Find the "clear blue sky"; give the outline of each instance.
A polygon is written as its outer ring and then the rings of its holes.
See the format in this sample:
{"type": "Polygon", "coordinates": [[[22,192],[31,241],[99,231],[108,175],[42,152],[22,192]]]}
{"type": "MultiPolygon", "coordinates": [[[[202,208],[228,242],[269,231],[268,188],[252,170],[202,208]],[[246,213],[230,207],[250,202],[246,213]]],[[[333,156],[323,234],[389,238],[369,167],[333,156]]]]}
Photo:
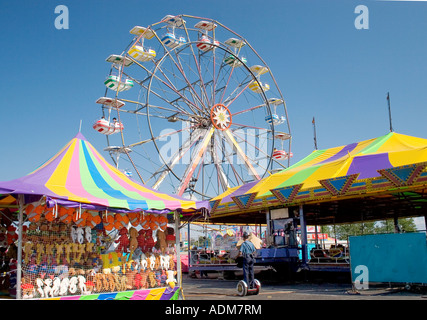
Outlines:
{"type": "Polygon", "coordinates": [[[0,47],[2,66],[2,76],[0,80],[2,129],[2,155],[0,159],[0,181],[9,180],[26,175],[51,157],[76,134],[82,120],[82,133],[100,152],[106,146],[105,137],[92,130],[92,124],[100,115],[99,106],[93,102],[105,93],[103,81],[109,70],[109,64],[104,61],[109,54],[122,52],[131,39],[128,31],[135,25],[147,26],[159,21],[167,14],[186,14],[215,19],[246,38],[270,67],[287,103],[293,141],[293,163],[308,155],[314,149],[312,119],[316,118],[318,148],[327,148],[385,135],[389,130],[386,94],[390,92],[394,131],[401,133],[426,138],[427,98],[426,94],[427,74],[427,2],[417,1],[290,0],[242,1],[161,0],[157,1],[64,0],[21,1],[2,1],[0,8],[0,47]],[[57,16],[54,12],[57,5],[66,5],[69,10],[69,30],[56,30],[54,23],[57,16]],[[353,22],[358,15],[353,10],[361,4],[369,8],[369,30],[357,30],[353,22]]]}

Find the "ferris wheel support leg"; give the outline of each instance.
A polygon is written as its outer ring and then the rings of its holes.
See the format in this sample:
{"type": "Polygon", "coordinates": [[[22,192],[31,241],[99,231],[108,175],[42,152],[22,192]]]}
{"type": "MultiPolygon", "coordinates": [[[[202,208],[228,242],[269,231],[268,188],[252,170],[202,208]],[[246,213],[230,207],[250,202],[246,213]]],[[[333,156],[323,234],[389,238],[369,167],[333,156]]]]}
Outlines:
{"type": "Polygon", "coordinates": [[[224,131],[224,135],[229,144],[235,147],[237,154],[239,157],[244,163],[250,172],[256,179],[260,180],[260,178],[256,170],[249,161],[249,159],[248,158],[232,135],[231,131],[228,129],[224,131]]]}
{"type": "Polygon", "coordinates": [[[178,190],[177,194],[181,197],[187,187],[194,172],[204,154],[213,134],[216,128],[212,127],[207,133],[202,141],[193,153],[192,158],[192,159],[184,174],[181,182],[178,188],[178,190]]]}
{"type": "Polygon", "coordinates": [[[204,130],[198,129],[196,129],[190,138],[187,139],[182,146],[174,155],[169,162],[167,166],[170,170],[166,170],[162,172],[162,173],[152,188],[157,190],[158,188],[165,178],[183,156],[191,147],[201,136],[204,132],[204,130]]]}
{"type": "Polygon", "coordinates": [[[224,191],[228,189],[230,186],[226,175],[220,164],[220,162],[217,155],[214,150],[211,153],[215,166],[217,170],[219,179],[222,187],[224,191]]]}

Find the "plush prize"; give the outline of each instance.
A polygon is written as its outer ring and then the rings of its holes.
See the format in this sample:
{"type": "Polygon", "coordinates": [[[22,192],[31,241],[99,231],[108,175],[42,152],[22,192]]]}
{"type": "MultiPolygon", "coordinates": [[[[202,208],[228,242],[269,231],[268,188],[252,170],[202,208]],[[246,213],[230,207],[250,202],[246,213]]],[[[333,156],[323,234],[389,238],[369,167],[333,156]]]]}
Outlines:
{"type": "Polygon", "coordinates": [[[151,288],[155,287],[157,282],[156,283],[155,273],[153,271],[149,271],[148,275],[148,279],[149,287],[151,288]]]}
{"type": "Polygon", "coordinates": [[[177,272],[172,270],[167,270],[169,271],[166,271],[167,278],[166,280],[166,284],[168,284],[171,288],[175,288],[174,287],[177,281],[175,277],[175,276],[177,272]]]}
{"type": "Polygon", "coordinates": [[[128,247],[129,245],[128,230],[125,228],[121,228],[119,232],[120,233],[120,237],[114,242],[119,244],[116,249],[115,251],[118,252],[127,252],[128,247]]]}
{"type": "Polygon", "coordinates": [[[143,251],[146,252],[151,252],[153,247],[155,246],[154,240],[152,236],[152,231],[151,229],[147,229],[145,233],[145,243],[143,251]]]}
{"type": "Polygon", "coordinates": [[[146,249],[144,248],[145,244],[145,231],[146,230],[142,229],[138,231],[137,241],[138,245],[138,247],[142,249],[142,250],[146,249]]]}
{"type": "Polygon", "coordinates": [[[162,253],[164,253],[166,249],[167,245],[166,240],[166,233],[159,229],[156,232],[156,239],[157,237],[156,246],[155,244],[156,249],[161,250],[162,253]]]}
{"type": "Polygon", "coordinates": [[[132,226],[129,230],[129,248],[131,252],[134,252],[138,247],[138,240],[137,238],[139,234],[138,233],[137,229],[133,227],[132,226]]]}
{"type": "Polygon", "coordinates": [[[18,239],[18,236],[16,232],[16,228],[14,226],[10,225],[7,228],[7,241],[8,245],[12,244],[14,242],[18,239]]]}
{"type": "Polygon", "coordinates": [[[175,244],[176,240],[174,228],[170,227],[167,227],[166,232],[166,241],[168,245],[172,245],[175,244]]]}

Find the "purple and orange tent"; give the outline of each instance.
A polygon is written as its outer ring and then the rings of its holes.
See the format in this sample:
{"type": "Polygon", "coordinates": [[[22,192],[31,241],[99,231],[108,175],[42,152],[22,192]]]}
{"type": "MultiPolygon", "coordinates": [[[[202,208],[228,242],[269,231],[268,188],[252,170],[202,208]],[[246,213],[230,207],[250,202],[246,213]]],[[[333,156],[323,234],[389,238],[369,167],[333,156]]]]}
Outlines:
{"type": "Polygon", "coordinates": [[[336,199],[355,198],[371,195],[394,192],[400,190],[423,189],[427,183],[427,139],[391,132],[383,136],[346,145],[322,150],[315,150],[309,155],[290,167],[263,179],[229,189],[225,192],[211,200],[211,217],[251,211],[257,211],[278,206],[286,206],[324,202],[336,199]]]}

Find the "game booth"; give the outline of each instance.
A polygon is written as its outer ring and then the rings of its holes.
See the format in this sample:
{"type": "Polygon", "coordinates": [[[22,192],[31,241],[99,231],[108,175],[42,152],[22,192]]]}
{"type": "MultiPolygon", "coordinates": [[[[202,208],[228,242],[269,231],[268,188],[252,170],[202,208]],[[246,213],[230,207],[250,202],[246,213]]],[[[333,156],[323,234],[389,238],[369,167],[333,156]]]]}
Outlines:
{"type": "Polygon", "coordinates": [[[182,298],[181,273],[179,235],[180,219],[191,216],[208,215],[208,202],[190,200],[156,191],[136,182],[108,163],[79,132],[69,143],[52,158],[31,173],[21,178],[0,183],[0,207],[1,215],[0,244],[1,264],[0,293],[2,298],[31,299],[116,300],[173,300],[182,298]]]}

